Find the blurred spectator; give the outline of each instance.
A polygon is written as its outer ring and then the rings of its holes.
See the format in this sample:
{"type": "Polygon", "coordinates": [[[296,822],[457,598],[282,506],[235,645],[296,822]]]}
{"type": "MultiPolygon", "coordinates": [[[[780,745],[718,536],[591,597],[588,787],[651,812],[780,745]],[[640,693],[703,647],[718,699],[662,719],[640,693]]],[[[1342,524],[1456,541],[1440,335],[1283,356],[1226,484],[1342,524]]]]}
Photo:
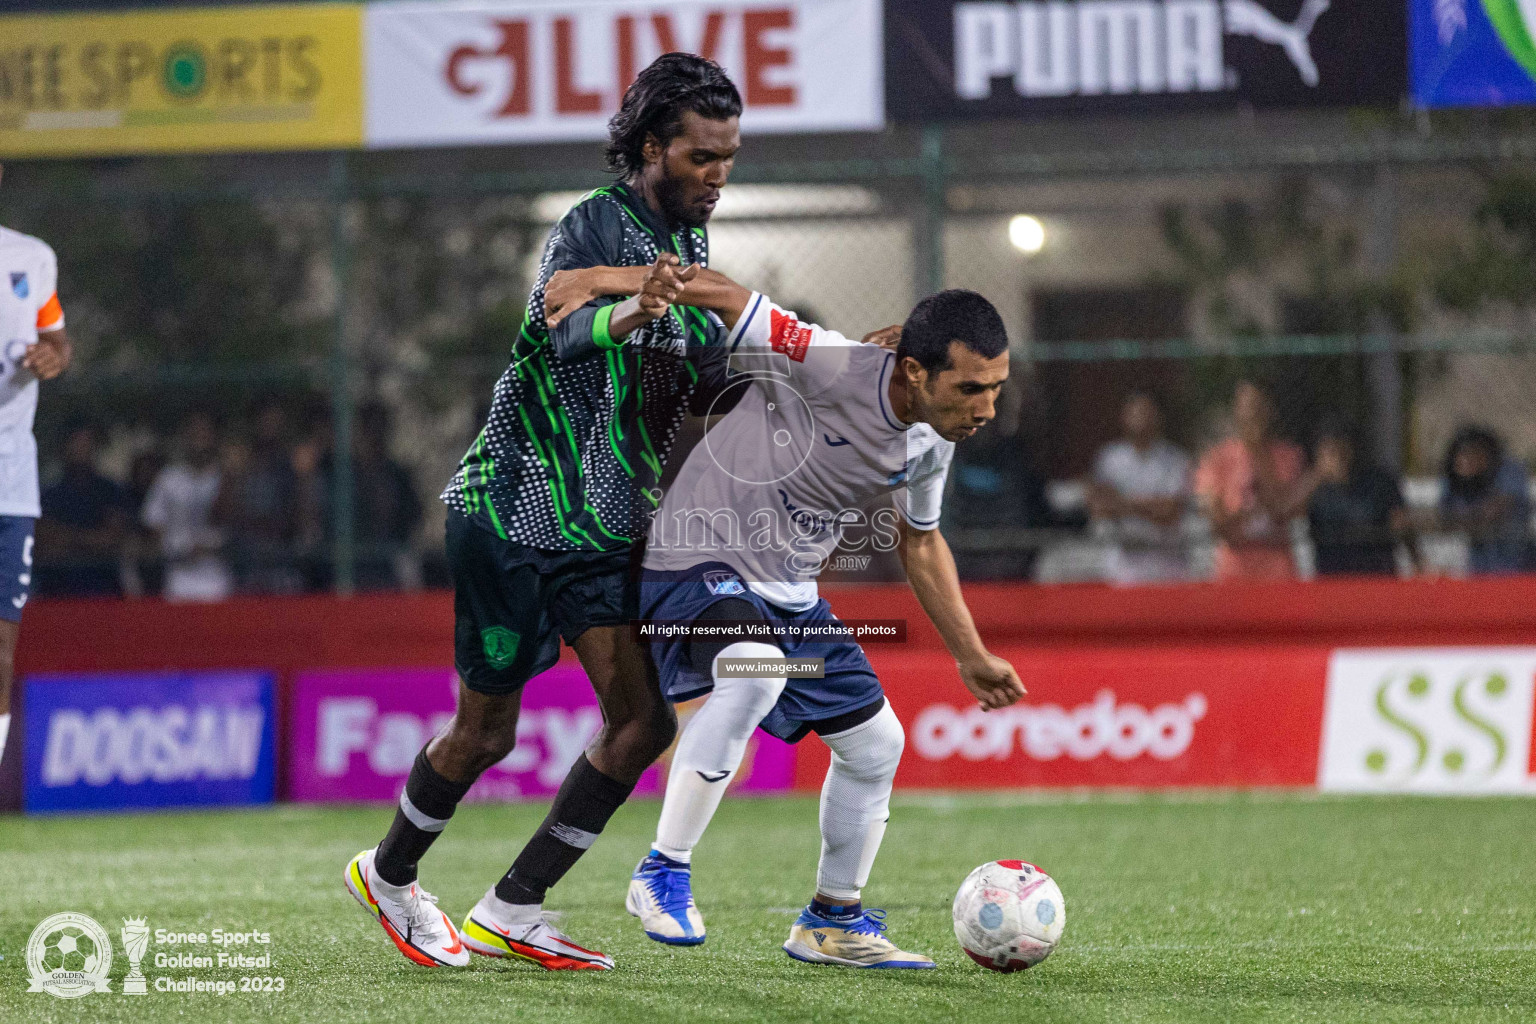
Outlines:
{"type": "Polygon", "coordinates": [[[1531,513],[1527,473],[1520,463],[1506,454],[1502,440],[1487,428],[1468,426],[1459,430],[1450,443],[1445,460],[1445,477],[1440,509],[1442,527],[1466,533],[1469,541],[1469,568],[1473,574],[1498,574],[1524,571],[1532,566],[1529,526],[1531,513]]]}
{"type": "Polygon", "coordinates": [[[965,443],[957,446],[950,475],[953,493],[945,502],[945,527],[959,532],[953,554],[962,577],[976,580],[1032,578],[1046,531],[1084,525],[1079,521],[1058,515],[1048,501],[1045,477],[1032,462],[1024,414],[1031,385],[1024,371],[1015,371],[998,396],[995,419],[965,443]],[[973,546],[964,535],[1012,530],[1041,531],[1033,538],[973,546]]]}
{"type": "Polygon", "coordinates": [[[354,542],[357,550],[356,570],[358,590],[419,588],[422,570],[411,544],[424,512],[409,471],[388,455],[393,432],[390,413],[383,404],[372,403],[359,410],[353,445],[354,542]]]}
{"type": "Polygon", "coordinates": [[[163,589],[164,569],[160,561],[158,539],[154,531],[143,524],[142,510],[149,491],[164,467],[165,461],[162,453],[157,448],[141,452],[131,461],[126,491],[126,497],[130,528],[128,554],[123,573],[124,588],[127,595],[136,597],[158,593],[163,589]]]}
{"type": "Polygon", "coordinates": [[[1314,453],[1314,468],[1308,476],[1308,488],[1311,492],[1307,513],[1318,575],[1396,575],[1396,543],[1407,531],[1407,513],[1398,481],[1390,474],[1373,465],[1359,463],[1352,433],[1340,424],[1329,423],[1319,430],[1314,453]]]}
{"type": "Polygon", "coordinates": [[[77,596],[122,596],[121,567],[131,522],[129,497],[123,488],[97,471],[100,430],[93,422],[79,421],[66,428],[63,451],[64,461],[62,477],[41,494],[41,517],[37,526],[37,578],[35,590],[40,595],[77,596]]]}
{"type": "Polygon", "coordinates": [[[1303,484],[1304,453],[1296,445],[1276,439],[1272,434],[1273,406],[1267,394],[1252,382],[1243,381],[1235,388],[1232,415],[1235,434],[1204,453],[1196,473],[1195,490],[1218,538],[1215,555],[1216,580],[1251,579],[1293,579],[1295,570],[1288,525],[1305,504],[1308,495],[1303,484]]]}
{"type": "Polygon", "coordinates": [[[303,436],[293,449],[292,456],[296,492],[295,511],[296,545],[301,557],[307,590],[323,590],[332,587],[329,540],[331,522],[329,497],[333,474],[333,429],[328,409],[317,405],[308,411],[303,436]]]}
{"type": "Polygon", "coordinates": [[[1132,393],[1123,403],[1121,421],[1124,439],[1111,443],[1099,452],[1087,493],[1089,510],[1114,541],[1105,570],[1107,578],[1120,585],[1179,581],[1188,577],[1188,564],[1179,527],[1189,504],[1191,463],[1187,455],[1163,436],[1163,416],[1155,400],[1147,393],[1132,393]]]}
{"type": "Polygon", "coordinates": [[[146,497],[141,512],[142,523],[157,533],[160,552],[165,562],[163,595],[171,601],[215,601],[228,597],[232,589],[232,577],[223,555],[225,545],[223,533],[214,523],[213,512],[220,490],[222,475],[219,463],[218,433],[215,422],[208,414],[199,412],[187,416],[181,428],[182,450],[180,459],[166,467],[155,480],[146,497]]]}
{"type": "Polygon", "coordinates": [[[261,593],[293,593],[302,589],[303,581],[297,565],[294,546],[298,531],[298,481],[288,443],[286,411],[280,402],[268,401],[256,408],[249,445],[232,442],[225,452],[223,485],[220,497],[220,521],[230,530],[231,552],[242,591],[261,593]]]}

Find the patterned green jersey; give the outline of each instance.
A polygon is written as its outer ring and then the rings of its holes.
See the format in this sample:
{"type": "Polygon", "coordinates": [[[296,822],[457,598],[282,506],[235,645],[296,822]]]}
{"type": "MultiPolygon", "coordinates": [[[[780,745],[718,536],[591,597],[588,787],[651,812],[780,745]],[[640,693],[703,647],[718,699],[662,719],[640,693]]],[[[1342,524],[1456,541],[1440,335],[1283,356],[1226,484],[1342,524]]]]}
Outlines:
{"type": "Polygon", "coordinates": [[[545,285],[557,270],[601,266],[650,266],[661,251],[674,252],[684,264],[707,264],[707,234],[702,228],[671,228],[629,188],[619,184],[590,193],[551,230],[510,365],[497,382],[488,420],[441,497],[449,506],[505,539],[545,550],[617,550],[645,536],[648,519],[661,498],[658,486],[672,443],[689,408],[702,413],[724,388],[723,327],[717,317],[689,307],[674,307],[668,315],[616,342],[607,331],[616,296],[587,305],[549,332],[542,311],[545,285]]]}

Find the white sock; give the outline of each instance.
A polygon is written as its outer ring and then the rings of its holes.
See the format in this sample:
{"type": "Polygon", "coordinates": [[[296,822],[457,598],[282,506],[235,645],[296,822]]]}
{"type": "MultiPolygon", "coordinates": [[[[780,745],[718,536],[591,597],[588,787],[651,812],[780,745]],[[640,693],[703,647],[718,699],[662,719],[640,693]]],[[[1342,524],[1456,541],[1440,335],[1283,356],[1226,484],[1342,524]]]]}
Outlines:
{"type": "Polygon", "coordinates": [[[821,737],[833,753],[822,792],[820,810],[822,849],[818,872],[817,892],[834,898],[859,900],[886,829],[893,782],[904,746],[904,729],[888,703],[875,717],[842,733],[821,737]]]}
{"type": "MultiPolygon", "coordinates": [[[[786,677],[721,678],[716,670],[714,689],[684,728],[672,761],[654,849],[669,858],[687,863],[714,814],[731,779],[742,760],[752,732],[777,701],[786,683],[786,677]]],[[[753,642],[736,642],[725,648],[719,657],[783,660],[784,654],[775,646],[753,642]]]]}
{"type": "Polygon", "coordinates": [[[476,912],[483,912],[492,918],[491,923],[507,927],[515,925],[527,926],[539,923],[543,918],[542,904],[516,904],[508,903],[496,897],[494,885],[484,895],[475,909],[476,912]]]}
{"type": "Polygon", "coordinates": [[[11,719],[11,713],[6,713],[0,716],[0,759],[3,759],[6,742],[11,719]]]}

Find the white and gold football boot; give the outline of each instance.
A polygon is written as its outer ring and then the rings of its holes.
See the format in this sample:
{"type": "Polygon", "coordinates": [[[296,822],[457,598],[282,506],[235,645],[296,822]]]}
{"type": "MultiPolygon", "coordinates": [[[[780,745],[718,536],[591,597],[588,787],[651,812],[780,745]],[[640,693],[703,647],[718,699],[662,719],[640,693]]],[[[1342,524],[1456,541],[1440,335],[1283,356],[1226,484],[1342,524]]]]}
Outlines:
{"type": "Polygon", "coordinates": [[[902,951],[886,937],[885,911],[881,910],[864,910],[845,919],[822,917],[806,907],[797,919],[783,948],[790,957],[804,962],[863,968],[906,969],[926,969],[935,967],[934,961],[925,955],[902,951]]]}

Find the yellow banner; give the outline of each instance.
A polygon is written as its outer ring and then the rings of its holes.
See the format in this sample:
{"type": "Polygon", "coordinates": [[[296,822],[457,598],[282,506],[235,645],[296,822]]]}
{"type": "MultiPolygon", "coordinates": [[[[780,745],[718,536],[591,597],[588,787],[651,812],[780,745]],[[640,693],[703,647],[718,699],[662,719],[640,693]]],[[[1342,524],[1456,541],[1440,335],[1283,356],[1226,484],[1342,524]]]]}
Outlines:
{"type": "Polygon", "coordinates": [[[362,138],[362,6],[349,3],[178,10],[148,13],[0,17],[0,157],[58,156],[211,151],[358,147],[362,138]]]}

